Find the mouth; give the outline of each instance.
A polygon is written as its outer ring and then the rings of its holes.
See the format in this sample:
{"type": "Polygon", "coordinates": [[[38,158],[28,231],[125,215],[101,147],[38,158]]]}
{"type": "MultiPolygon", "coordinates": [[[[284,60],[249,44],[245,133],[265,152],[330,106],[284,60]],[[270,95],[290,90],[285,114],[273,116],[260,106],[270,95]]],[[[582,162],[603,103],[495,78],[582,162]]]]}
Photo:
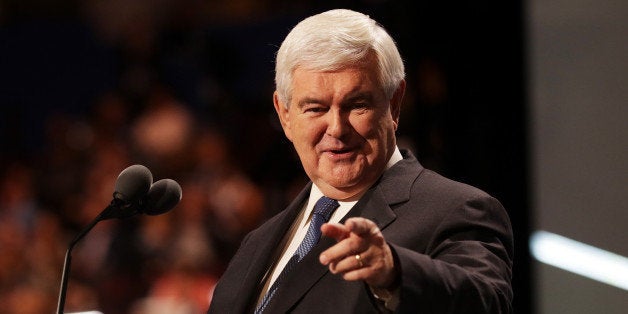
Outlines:
{"type": "Polygon", "coordinates": [[[338,154],[343,154],[347,153],[351,151],[351,149],[347,148],[343,149],[335,149],[329,150],[327,151],[333,154],[340,155],[338,154]]]}
{"type": "Polygon", "coordinates": [[[345,148],[333,149],[329,149],[325,150],[325,154],[326,152],[331,158],[336,159],[340,159],[349,157],[354,153],[354,149],[347,147],[345,148]]]}

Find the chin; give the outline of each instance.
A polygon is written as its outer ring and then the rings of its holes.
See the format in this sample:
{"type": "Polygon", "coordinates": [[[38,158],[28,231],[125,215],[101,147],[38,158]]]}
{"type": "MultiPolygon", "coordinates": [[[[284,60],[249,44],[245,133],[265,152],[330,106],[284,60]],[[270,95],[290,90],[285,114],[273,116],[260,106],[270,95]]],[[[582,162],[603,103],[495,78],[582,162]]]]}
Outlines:
{"type": "Polygon", "coordinates": [[[360,178],[355,177],[345,178],[334,176],[336,177],[328,178],[325,182],[336,189],[344,191],[347,190],[352,190],[356,189],[360,182],[360,178]]]}

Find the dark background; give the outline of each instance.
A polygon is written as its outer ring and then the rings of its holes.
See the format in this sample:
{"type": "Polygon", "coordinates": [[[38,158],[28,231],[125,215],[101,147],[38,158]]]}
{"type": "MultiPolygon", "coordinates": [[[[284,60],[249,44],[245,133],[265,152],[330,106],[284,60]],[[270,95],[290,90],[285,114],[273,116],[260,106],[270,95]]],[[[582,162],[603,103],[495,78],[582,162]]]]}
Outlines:
{"type": "MultiPolygon", "coordinates": [[[[228,151],[230,172],[246,179],[246,187],[257,191],[258,206],[252,206],[250,218],[239,217],[237,231],[227,240],[221,234],[220,213],[202,217],[215,253],[213,269],[193,269],[217,278],[242,234],[267,217],[280,210],[305,180],[297,158],[281,131],[272,107],[274,54],[287,32],[303,17],[332,8],[350,8],[366,13],[382,24],[396,40],[406,66],[408,89],[403,106],[399,132],[400,146],[411,148],[424,165],[446,176],[481,188],[500,199],[510,214],[515,234],[514,305],[517,313],[533,313],[531,266],[527,245],[531,221],[527,188],[526,114],[523,9],[521,1],[269,1],[57,1],[12,1],[0,1],[0,168],[5,186],[0,203],[0,220],[20,219],[31,224],[24,228],[24,239],[34,238],[36,218],[14,218],[7,209],[17,173],[28,178],[33,215],[44,213],[56,217],[62,244],[85,220],[75,220],[73,211],[83,208],[73,197],[85,194],[91,175],[113,177],[130,163],[148,164],[156,178],[171,177],[183,182],[184,198],[188,196],[187,182],[205,182],[216,175],[212,173],[200,181],[197,170],[210,168],[199,160],[212,155],[212,147],[201,140],[219,138],[220,150],[228,151]],[[140,131],[143,121],[153,121],[158,107],[184,111],[175,142],[183,142],[181,150],[163,151],[147,144],[140,131]],[[107,156],[125,156],[116,164],[107,164],[107,156]]],[[[126,312],[134,301],[154,293],[153,280],[169,270],[161,264],[142,276],[146,279],[124,297],[92,291],[100,300],[75,304],[126,312]]],[[[12,304],[16,282],[32,281],[34,271],[27,267],[23,271],[0,277],[0,303],[12,304]]],[[[126,222],[115,222],[112,251],[129,250],[139,263],[157,255],[135,254],[130,245],[115,246],[131,230],[142,227],[139,218],[126,222]]],[[[45,287],[27,295],[40,295],[46,309],[55,298],[61,259],[55,260],[45,287]]],[[[77,269],[77,280],[81,287],[106,286],[100,277],[77,269]]],[[[127,266],[110,270],[119,274],[132,274],[137,268],[127,266]]],[[[211,185],[196,184],[200,193],[215,194],[211,185]]],[[[186,229],[185,220],[176,216],[177,229],[186,229]]],[[[71,284],[69,295],[80,288],[71,284]]]]}

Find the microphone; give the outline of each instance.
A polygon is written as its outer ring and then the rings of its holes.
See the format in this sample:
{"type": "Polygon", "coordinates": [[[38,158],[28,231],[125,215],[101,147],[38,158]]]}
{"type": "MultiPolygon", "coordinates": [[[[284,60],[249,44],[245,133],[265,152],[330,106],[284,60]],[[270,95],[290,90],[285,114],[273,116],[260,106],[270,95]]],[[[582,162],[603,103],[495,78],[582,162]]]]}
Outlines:
{"type": "Polygon", "coordinates": [[[147,194],[153,182],[153,177],[149,169],[142,165],[132,165],[121,172],[118,177],[115,184],[113,196],[114,198],[123,202],[132,202],[142,197],[147,194]]]}
{"type": "Polygon", "coordinates": [[[178,204],[182,197],[182,190],[179,184],[175,181],[171,179],[162,179],[152,184],[145,198],[142,213],[149,215],[159,215],[168,211],[178,204]]]}
{"type": "Polygon", "coordinates": [[[112,203],[95,219],[98,221],[114,218],[127,218],[139,213],[145,197],[149,191],[153,182],[153,178],[152,174],[148,168],[142,165],[132,165],[121,172],[118,177],[115,184],[112,203]]]}
{"type": "Polygon", "coordinates": [[[126,218],[141,213],[149,215],[160,215],[170,210],[176,206],[181,199],[182,195],[182,190],[179,184],[175,181],[171,179],[163,179],[153,183],[153,176],[149,169],[145,166],[136,164],[128,167],[121,172],[116,181],[114,189],[112,202],[85,228],[71,241],[66,252],[62,275],[60,291],[58,301],[57,314],[62,314],[64,309],[68,278],[71,261],[71,252],[75,245],[100,221],[113,218],[126,218]]]}

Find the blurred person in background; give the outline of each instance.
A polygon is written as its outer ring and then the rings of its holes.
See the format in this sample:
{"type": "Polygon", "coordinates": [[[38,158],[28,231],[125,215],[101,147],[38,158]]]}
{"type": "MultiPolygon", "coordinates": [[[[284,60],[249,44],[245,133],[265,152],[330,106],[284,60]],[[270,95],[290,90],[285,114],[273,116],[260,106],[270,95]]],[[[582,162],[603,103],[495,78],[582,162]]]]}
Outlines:
{"type": "Polygon", "coordinates": [[[512,229],[506,212],[497,200],[476,188],[447,179],[422,167],[410,151],[397,148],[396,135],[406,83],[403,63],[393,40],[379,24],[367,16],[350,10],[332,10],[305,19],[292,29],[277,52],[274,106],[286,136],[292,142],[304,169],[311,181],[287,208],[247,235],[215,289],[208,313],[309,313],[313,311],[323,313],[511,313],[513,294],[511,284],[513,249],[512,229]],[[322,220],[330,221],[320,226],[322,220]]]}
{"type": "Polygon", "coordinates": [[[0,311],[11,313],[43,313],[54,306],[55,285],[50,284],[56,279],[59,263],[57,262],[62,255],[60,227],[56,218],[42,211],[35,196],[33,172],[24,162],[13,162],[5,168],[0,178],[0,311]]]}
{"type": "Polygon", "coordinates": [[[156,92],[145,109],[132,126],[132,139],[137,154],[147,161],[154,173],[175,173],[179,178],[185,195],[175,209],[169,214],[140,220],[135,239],[143,257],[142,274],[149,283],[145,295],[132,304],[131,313],[196,313],[204,311],[208,307],[215,283],[244,235],[258,224],[264,210],[265,201],[260,188],[232,161],[230,144],[220,130],[212,126],[199,127],[186,107],[179,100],[161,90],[156,92]]]}

